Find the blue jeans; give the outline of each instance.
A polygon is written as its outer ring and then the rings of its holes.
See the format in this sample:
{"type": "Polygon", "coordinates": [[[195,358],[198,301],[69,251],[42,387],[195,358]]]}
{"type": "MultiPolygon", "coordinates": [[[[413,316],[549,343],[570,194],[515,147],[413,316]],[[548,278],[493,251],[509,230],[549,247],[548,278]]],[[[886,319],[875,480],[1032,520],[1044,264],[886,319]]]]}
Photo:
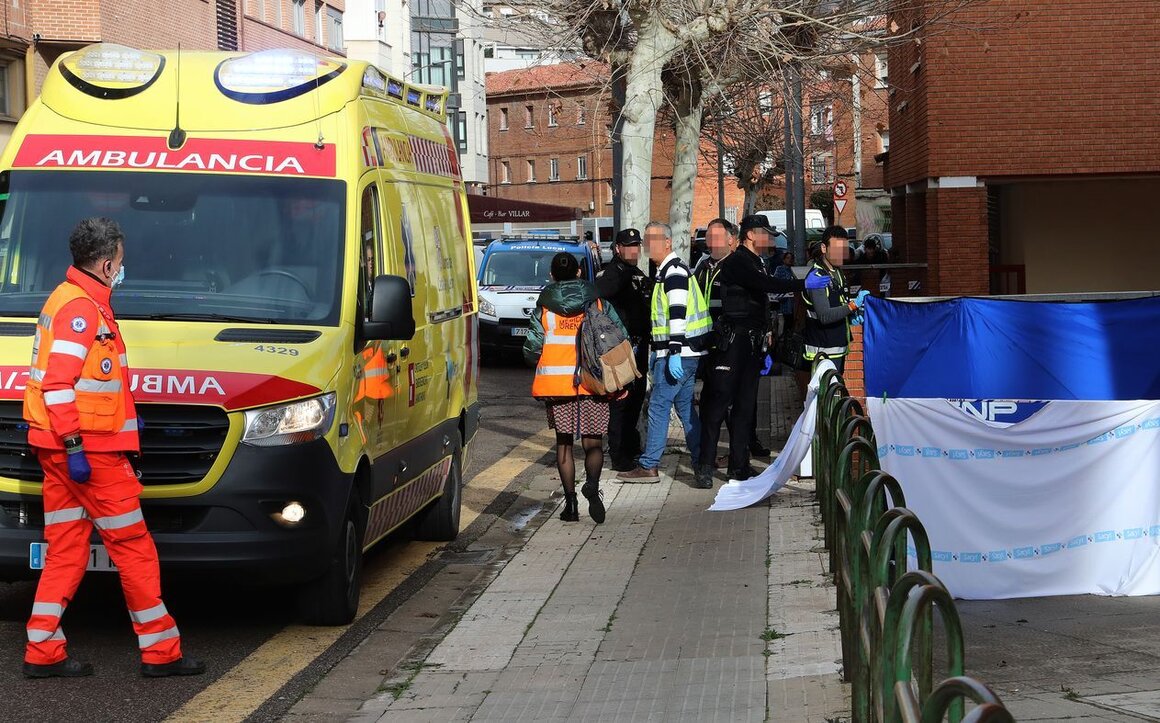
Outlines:
{"type": "Polygon", "coordinates": [[[700,359],[696,357],[686,357],[681,360],[685,375],[680,381],[673,380],[667,372],[667,357],[656,357],[651,364],[652,391],[649,401],[647,439],[644,453],[640,456],[639,465],[644,468],[653,469],[658,467],[667,443],[671,407],[675,405],[678,416],[684,428],[686,440],[694,465],[700,460],[700,421],[693,404],[696,375],[700,359]]]}

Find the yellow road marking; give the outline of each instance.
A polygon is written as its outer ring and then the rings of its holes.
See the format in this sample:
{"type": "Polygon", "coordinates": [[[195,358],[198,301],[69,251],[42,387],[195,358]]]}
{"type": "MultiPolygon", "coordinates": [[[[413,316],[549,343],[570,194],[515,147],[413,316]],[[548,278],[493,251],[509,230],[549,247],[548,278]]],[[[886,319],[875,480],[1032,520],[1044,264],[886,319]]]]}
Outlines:
{"type": "MultiPolygon", "coordinates": [[[[277,633],[215,682],[200,692],[169,717],[168,721],[242,721],[251,714],[286,682],[332,645],[349,628],[291,625],[277,633]]],[[[479,471],[464,488],[460,527],[465,530],[511,481],[537,461],[554,444],[554,434],[548,429],[524,440],[507,455],[489,468],[479,471]]],[[[400,548],[397,555],[375,570],[365,570],[358,620],[416,571],[435,553],[444,547],[445,543],[412,542],[400,548]]]]}

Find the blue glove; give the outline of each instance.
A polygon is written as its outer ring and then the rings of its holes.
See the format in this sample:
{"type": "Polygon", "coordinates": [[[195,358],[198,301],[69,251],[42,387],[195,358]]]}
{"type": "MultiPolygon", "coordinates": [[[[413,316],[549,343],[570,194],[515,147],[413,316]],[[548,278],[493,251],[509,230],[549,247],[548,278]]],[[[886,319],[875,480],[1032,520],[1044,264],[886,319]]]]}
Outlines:
{"type": "Polygon", "coordinates": [[[773,366],[773,360],[771,355],[766,354],[764,358],[764,363],[763,368],[760,373],[761,376],[769,376],[773,366]]]}
{"type": "Polygon", "coordinates": [[[864,322],[863,312],[859,311],[850,317],[850,326],[861,326],[864,322]]]}
{"type": "Polygon", "coordinates": [[[685,377],[685,372],[681,356],[670,354],[667,359],[667,367],[669,375],[676,381],[680,381],[685,377]]]}
{"type": "Polygon", "coordinates": [[[855,301],[856,304],[859,309],[863,309],[865,305],[865,300],[870,294],[870,290],[862,289],[857,295],[855,301]]]}
{"type": "Polygon", "coordinates": [[[831,276],[819,273],[815,268],[807,274],[805,281],[805,288],[809,290],[828,288],[831,282],[831,276]]]}
{"type": "Polygon", "coordinates": [[[91,478],[91,467],[83,450],[71,453],[67,455],[67,465],[70,478],[77,483],[85,483],[91,478]]]}

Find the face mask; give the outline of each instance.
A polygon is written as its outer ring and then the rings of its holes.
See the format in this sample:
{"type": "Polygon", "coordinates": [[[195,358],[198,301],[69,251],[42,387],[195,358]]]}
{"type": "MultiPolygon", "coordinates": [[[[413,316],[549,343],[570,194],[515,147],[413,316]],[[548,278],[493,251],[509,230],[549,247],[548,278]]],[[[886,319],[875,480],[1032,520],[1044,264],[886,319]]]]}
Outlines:
{"type": "Polygon", "coordinates": [[[125,276],[125,266],[123,263],[117,274],[112,281],[111,286],[113,288],[120,286],[124,282],[125,276]]]}

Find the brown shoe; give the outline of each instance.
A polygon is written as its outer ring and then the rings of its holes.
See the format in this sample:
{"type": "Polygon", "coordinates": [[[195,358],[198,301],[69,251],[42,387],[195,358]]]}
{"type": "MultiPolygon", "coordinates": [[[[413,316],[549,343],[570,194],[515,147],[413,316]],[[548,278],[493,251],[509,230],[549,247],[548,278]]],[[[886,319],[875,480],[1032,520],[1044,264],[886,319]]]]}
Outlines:
{"type": "Polygon", "coordinates": [[[618,478],[625,483],[633,483],[652,484],[659,483],[659,473],[657,469],[653,468],[651,469],[642,467],[638,467],[630,472],[619,473],[618,478]]]}
{"type": "Polygon", "coordinates": [[[715,458],[715,465],[717,469],[726,469],[729,463],[729,459],[728,455],[722,455],[715,458]]]}

